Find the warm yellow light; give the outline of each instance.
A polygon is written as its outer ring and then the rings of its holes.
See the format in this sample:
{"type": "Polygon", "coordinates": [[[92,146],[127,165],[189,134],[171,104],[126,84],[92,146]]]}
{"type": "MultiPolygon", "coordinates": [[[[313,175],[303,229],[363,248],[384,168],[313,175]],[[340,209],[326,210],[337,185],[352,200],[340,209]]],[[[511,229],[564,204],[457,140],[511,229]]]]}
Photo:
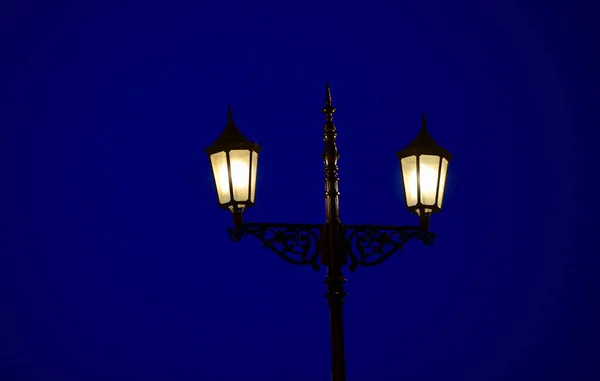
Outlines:
{"type": "Polygon", "coordinates": [[[229,184],[229,176],[226,156],[226,152],[219,152],[211,155],[210,157],[214,178],[216,185],[217,192],[219,203],[223,204],[228,203],[231,199],[229,184]]]}
{"type": "Polygon", "coordinates": [[[406,198],[407,206],[412,207],[417,204],[417,185],[416,162],[416,156],[409,156],[401,160],[401,168],[404,182],[404,186],[406,198]]]}
{"type": "Polygon", "coordinates": [[[233,150],[229,152],[229,160],[231,171],[229,171],[226,152],[220,152],[210,156],[212,166],[218,195],[219,203],[224,204],[230,202],[233,195],[233,200],[239,202],[254,201],[255,196],[256,176],[257,162],[258,156],[256,152],[251,152],[248,150],[233,150]],[[252,168],[250,168],[250,156],[252,153],[252,168]],[[232,189],[230,187],[230,172],[232,189]]]}
{"type": "Polygon", "coordinates": [[[253,204],[255,202],[256,188],[257,171],[258,167],[258,153],[254,151],[252,153],[251,183],[250,184],[251,195],[250,200],[253,204]]]}
{"type": "Polygon", "coordinates": [[[421,202],[424,205],[435,205],[436,201],[436,196],[438,185],[438,177],[440,157],[431,155],[421,155],[419,159],[419,170],[420,180],[419,178],[421,202]]]}
{"type": "Polygon", "coordinates": [[[441,178],[440,176],[440,157],[433,155],[421,155],[419,158],[419,171],[417,171],[417,156],[412,156],[406,157],[401,160],[401,166],[403,177],[406,196],[407,206],[410,207],[416,206],[419,202],[419,196],[418,192],[420,189],[420,203],[424,206],[434,206],[437,202],[437,206],[441,208],[442,201],[448,162],[445,158],[442,162],[441,178]],[[438,185],[438,177],[440,181],[438,185]],[[438,197],[436,201],[436,193],[438,197]]]}
{"type": "Polygon", "coordinates": [[[244,150],[232,150],[230,153],[231,174],[233,190],[233,199],[236,201],[247,201],[249,197],[250,169],[250,151],[244,150]]]}
{"type": "Polygon", "coordinates": [[[441,208],[444,195],[444,193],[446,178],[448,166],[449,161],[445,158],[443,158],[442,161],[441,172],[440,176],[439,191],[437,203],[438,203],[438,207],[441,208]]]}

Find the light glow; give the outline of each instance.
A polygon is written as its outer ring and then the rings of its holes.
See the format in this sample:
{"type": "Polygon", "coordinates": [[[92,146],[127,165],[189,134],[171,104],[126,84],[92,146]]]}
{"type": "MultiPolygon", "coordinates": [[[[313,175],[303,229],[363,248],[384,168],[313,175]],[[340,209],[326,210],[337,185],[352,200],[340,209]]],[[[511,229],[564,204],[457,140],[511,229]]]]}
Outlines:
{"type": "Polygon", "coordinates": [[[229,171],[226,152],[219,152],[210,156],[218,197],[219,203],[225,204],[231,201],[233,195],[233,201],[241,202],[254,201],[255,196],[256,174],[258,156],[256,152],[251,152],[248,150],[233,150],[229,152],[229,160],[232,171],[229,171]],[[252,153],[252,168],[250,168],[250,156],[252,153]],[[230,189],[230,172],[232,189],[230,189]]]}
{"type": "Polygon", "coordinates": [[[438,181],[440,165],[440,157],[432,155],[420,155],[418,162],[419,164],[419,176],[417,176],[417,156],[414,155],[401,159],[401,167],[404,183],[407,206],[412,207],[416,206],[419,200],[418,191],[420,187],[420,203],[424,206],[432,206],[436,205],[441,208],[441,201],[443,197],[443,193],[448,163],[447,159],[443,159],[441,176],[439,184],[439,191],[438,200],[436,200],[436,196],[438,189],[438,181]]]}

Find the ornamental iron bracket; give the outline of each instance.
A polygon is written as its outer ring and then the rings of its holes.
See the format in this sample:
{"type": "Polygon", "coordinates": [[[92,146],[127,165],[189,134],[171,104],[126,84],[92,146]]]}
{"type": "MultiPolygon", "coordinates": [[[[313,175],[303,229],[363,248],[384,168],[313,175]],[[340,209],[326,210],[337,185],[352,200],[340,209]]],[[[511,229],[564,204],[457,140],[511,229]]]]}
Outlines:
{"type": "MultiPolygon", "coordinates": [[[[297,265],[310,265],[315,271],[320,269],[319,262],[323,225],[314,224],[242,223],[235,227],[227,230],[232,241],[238,242],[245,236],[251,235],[257,238],[262,242],[262,246],[270,249],[286,262],[297,265]]],[[[345,246],[345,252],[350,259],[349,270],[354,271],[360,266],[374,266],[383,262],[398,251],[402,251],[406,243],[413,239],[418,239],[426,245],[432,246],[436,234],[420,227],[403,226],[351,225],[345,225],[344,230],[344,239],[341,244],[345,246]]]]}
{"type": "Polygon", "coordinates": [[[383,262],[399,250],[403,250],[405,243],[412,239],[418,239],[426,245],[430,246],[434,243],[435,234],[419,227],[401,226],[380,226],[358,225],[347,225],[345,228],[347,249],[350,260],[349,270],[354,271],[360,266],[374,266],[383,262]]]}
{"type": "Polygon", "coordinates": [[[320,236],[322,225],[290,224],[248,223],[244,223],[233,228],[227,230],[232,241],[238,242],[245,236],[251,235],[259,239],[262,243],[263,247],[267,247],[273,251],[286,262],[297,265],[310,265],[315,271],[320,269],[318,262],[321,250],[320,241],[320,236]]]}

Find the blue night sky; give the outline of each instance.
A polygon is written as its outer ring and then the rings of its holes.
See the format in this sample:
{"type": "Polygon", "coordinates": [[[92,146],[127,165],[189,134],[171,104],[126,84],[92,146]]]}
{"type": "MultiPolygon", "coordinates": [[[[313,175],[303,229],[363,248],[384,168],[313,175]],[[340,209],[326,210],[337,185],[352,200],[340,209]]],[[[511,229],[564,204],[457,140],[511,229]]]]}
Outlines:
{"type": "Polygon", "coordinates": [[[348,380],[589,381],[600,380],[600,339],[597,276],[600,264],[594,245],[598,188],[592,177],[598,170],[594,140],[600,120],[592,109],[600,103],[600,56],[596,39],[599,6],[578,1],[549,2],[527,1],[310,2],[4,1],[0,8],[0,155],[3,199],[0,205],[0,381],[328,380],[330,376],[329,318],[323,281],[326,272],[287,264],[251,237],[232,244],[224,230],[232,224],[230,213],[218,208],[208,159],[203,151],[224,129],[229,103],[239,130],[262,146],[258,172],[256,205],[245,214],[249,222],[324,223],[322,137],[325,82],[331,82],[340,157],[341,219],[346,224],[417,225],[417,217],[405,211],[397,152],[415,137],[425,110],[431,135],[452,153],[443,211],[432,218],[431,229],[439,234],[432,248],[413,241],[382,265],[346,273],[345,331],[348,380]]]}

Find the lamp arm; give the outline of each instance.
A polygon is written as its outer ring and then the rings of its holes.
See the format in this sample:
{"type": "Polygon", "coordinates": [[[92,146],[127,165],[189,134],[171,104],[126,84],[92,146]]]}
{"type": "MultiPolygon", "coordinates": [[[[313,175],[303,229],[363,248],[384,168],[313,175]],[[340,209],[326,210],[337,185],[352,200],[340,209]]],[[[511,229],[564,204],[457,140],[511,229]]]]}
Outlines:
{"type": "Polygon", "coordinates": [[[232,241],[236,242],[240,241],[243,237],[251,235],[259,239],[262,243],[262,247],[267,247],[277,254],[280,258],[289,263],[297,265],[310,265],[315,271],[320,268],[318,261],[320,256],[321,248],[320,237],[323,226],[322,224],[293,224],[271,223],[249,223],[243,222],[238,224],[233,228],[227,229],[232,241]]]}
{"type": "MultiPolygon", "coordinates": [[[[319,260],[321,249],[322,224],[251,223],[241,222],[233,228],[227,229],[231,240],[238,243],[244,236],[254,236],[262,242],[262,246],[270,249],[286,262],[297,265],[310,265],[315,271],[320,269],[319,260]]],[[[354,272],[359,266],[375,266],[385,261],[399,250],[403,250],[406,243],[413,239],[417,239],[429,246],[434,243],[435,234],[423,227],[413,226],[350,225],[344,225],[346,251],[350,260],[349,269],[354,272]]]]}
{"type": "Polygon", "coordinates": [[[432,245],[435,237],[435,233],[429,232],[426,228],[410,226],[388,226],[366,225],[345,225],[345,230],[347,249],[350,261],[349,270],[354,272],[358,266],[374,266],[383,262],[399,250],[403,250],[405,243],[413,239],[418,239],[428,246],[432,245]]]}

